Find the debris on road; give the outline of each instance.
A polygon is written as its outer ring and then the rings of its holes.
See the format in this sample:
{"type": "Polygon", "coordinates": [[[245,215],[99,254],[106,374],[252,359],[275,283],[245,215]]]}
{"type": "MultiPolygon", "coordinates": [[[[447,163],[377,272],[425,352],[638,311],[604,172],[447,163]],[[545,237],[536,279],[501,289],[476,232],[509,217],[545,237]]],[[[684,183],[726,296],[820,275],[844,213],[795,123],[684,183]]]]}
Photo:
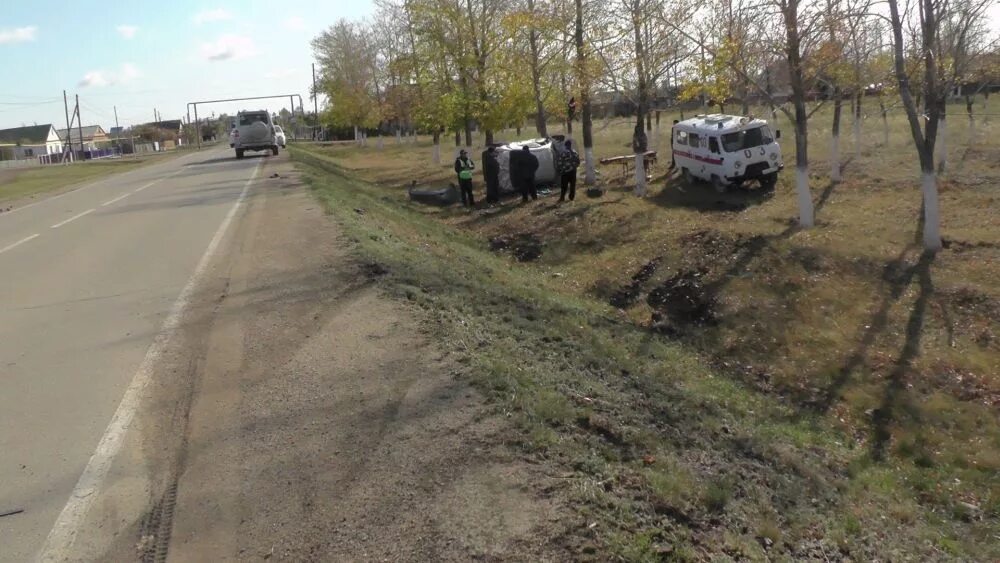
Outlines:
{"type": "Polygon", "coordinates": [[[24,512],[24,508],[19,508],[21,509],[5,510],[7,511],[0,510],[0,517],[4,517],[9,516],[20,514],[24,512]]]}

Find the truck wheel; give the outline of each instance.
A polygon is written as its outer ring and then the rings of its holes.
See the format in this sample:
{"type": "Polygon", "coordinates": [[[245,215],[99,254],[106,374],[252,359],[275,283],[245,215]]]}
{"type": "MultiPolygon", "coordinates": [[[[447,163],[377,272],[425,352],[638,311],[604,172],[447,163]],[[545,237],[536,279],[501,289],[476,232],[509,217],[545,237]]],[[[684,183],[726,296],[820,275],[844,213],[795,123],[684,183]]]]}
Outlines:
{"type": "Polygon", "coordinates": [[[777,171],[760,177],[759,181],[762,188],[766,190],[771,190],[775,187],[777,179],[777,171]]]}
{"type": "Polygon", "coordinates": [[[276,145],[275,145],[271,148],[273,155],[278,155],[279,153],[279,147],[276,145]]]}
{"type": "Polygon", "coordinates": [[[242,149],[236,149],[235,151],[236,157],[237,159],[241,159],[244,158],[244,150],[242,149]]]}
{"type": "Polygon", "coordinates": [[[696,179],[690,171],[690,170],[686,168],[682,168],[682,175],[685,181],[689,185],[695,185],[696,179]]]}
{"type": "Polygon", "coordinates": [[[721,194],[727,192],[728,185],[717,175],[712,175],[712,184],[716,192],[721,194]]]}

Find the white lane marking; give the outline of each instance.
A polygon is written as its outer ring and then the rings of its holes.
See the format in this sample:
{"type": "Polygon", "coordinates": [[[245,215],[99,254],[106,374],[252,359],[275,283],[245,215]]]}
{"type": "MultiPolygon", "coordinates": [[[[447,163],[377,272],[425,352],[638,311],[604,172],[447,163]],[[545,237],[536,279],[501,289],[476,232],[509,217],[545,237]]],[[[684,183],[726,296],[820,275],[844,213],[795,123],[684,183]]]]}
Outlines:
{"type": "Polygon", "coordinates": [[[103,203],[100,205],[103,207],[114,204],[115,203],[129,196],[135,192],[129,192],[131,193],[126,193],[119,196],[113,199],[103,203]]]}
{"type": "Polygon", "coordinates": [[[57,519],[37,557],[38,562],[73,560],[71,549],[81,526],[121,446],[135,414],[141,403],[141,394],[153,375],[153,370],[179,326],[183,315],[201,278],[240,206],[244,201],[251,186],[258,174],[260,166],[258,161],[238,198],[226,215],[197,265],[192,275],[173,304],[161,328],[148,349],[97,447],[74,488],[66,505],[57,519]]]}
{"type": "Polygon", "coordinates": [[[59,228],[75,220],[85,216],[95,211],[97,209],[94,208],[87,210],[61,222],[51,226],[52,230],[53,229],[59,228]]]}
{"type": "Polygon", "coordinates": [[[0,249],[0,254],[4,253],[15,248],[36,238],[41,235],[37,234],[32,235],[27,237],[23,239],[0,249]]]}

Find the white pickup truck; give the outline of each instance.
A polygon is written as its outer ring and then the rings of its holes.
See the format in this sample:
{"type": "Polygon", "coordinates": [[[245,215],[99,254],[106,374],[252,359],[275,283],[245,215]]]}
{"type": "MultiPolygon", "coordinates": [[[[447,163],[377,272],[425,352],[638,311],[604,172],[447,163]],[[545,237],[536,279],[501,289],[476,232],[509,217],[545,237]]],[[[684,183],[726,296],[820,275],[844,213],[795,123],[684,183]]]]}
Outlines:
{"type": "Polygon", "coordinates": [[[232,146],[235,150],[236,158],[240,159],[244,157],[244,152],[248,150],[255,151],[271,151],[273,155],[279,155],[279,145],[274,126],[269,112],[265,110],[258,110],[254,111],[240,111],[237,115],[236,126],[231,135],[232,146]]]}

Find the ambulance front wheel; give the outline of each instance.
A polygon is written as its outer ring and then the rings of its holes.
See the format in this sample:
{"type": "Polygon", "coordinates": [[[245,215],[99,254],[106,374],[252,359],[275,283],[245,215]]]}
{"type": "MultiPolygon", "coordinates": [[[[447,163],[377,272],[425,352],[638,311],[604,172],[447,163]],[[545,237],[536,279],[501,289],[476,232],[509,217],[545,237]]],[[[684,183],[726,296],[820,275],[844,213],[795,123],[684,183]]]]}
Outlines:
{"type": "Polygon", "coordinates": [[[712,175],[711,180],[716,192],[721,194],[726,192],[728,188],[728,184],[720,177],[717,175],[712,175]]]}
{"type": "Polygon", "coordinates": [[[777,180],[778,172],[772,172],[774,173],[767,174],[761,177],[759,181],[762,188],[767,190],[771,190],[775,187],[777,180]]]}

